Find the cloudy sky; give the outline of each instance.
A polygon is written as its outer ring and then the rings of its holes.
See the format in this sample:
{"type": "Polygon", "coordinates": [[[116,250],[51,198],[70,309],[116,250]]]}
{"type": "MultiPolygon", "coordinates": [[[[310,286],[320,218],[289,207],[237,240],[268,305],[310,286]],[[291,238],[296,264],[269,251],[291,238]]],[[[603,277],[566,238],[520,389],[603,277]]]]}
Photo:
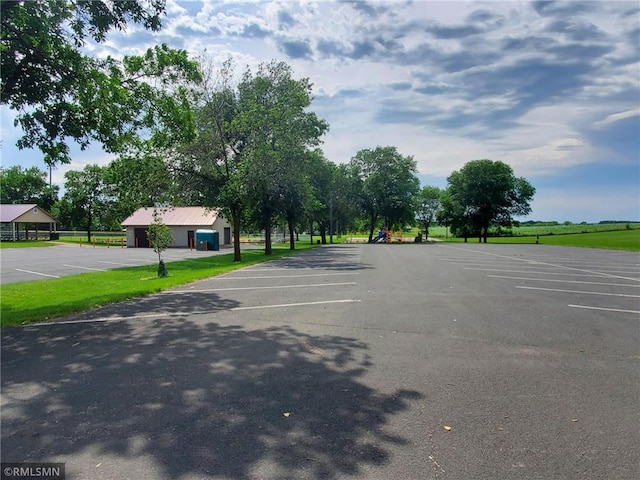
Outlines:
{"type": "MultiPolygon", "coordinates": [[[[447,176],[470,160],[486,158],[508,162],[518,176],[524,176],[538,189],[529,219],[567,221],[640,220],[640,8],[637,1],[490,2],[428,1],[375,2],[293,1],[271,2],[182,1],[168,0],[163,30],[156,35],[137,28],[110,35],[106,43],[89,49],[96,56],[136,54],[159,42],[200,55],[203,51],[218,64],[231,56],[240,70],[273,59],[288,61],[297,77],[309,77],[314,86],[313,110],[331,125],[322,147],[327,158],[337,163],[346,162],[360,149],[394,144],[403,155],[412,155],[417,162],[422,183],[445,188],[447,176]]],[[[17,151],[13,145],[20,132],[13,129],[11,112],[2,107],[2,165],[44,166],[37,151],[17,151]]],[[[54,182],[63,184],[63,173],[70,168],[79,169],[88,163],[105,163],[110,159],[97,145],[84,152],[76,151],[74,163],[54,170],[54,182]]]]}

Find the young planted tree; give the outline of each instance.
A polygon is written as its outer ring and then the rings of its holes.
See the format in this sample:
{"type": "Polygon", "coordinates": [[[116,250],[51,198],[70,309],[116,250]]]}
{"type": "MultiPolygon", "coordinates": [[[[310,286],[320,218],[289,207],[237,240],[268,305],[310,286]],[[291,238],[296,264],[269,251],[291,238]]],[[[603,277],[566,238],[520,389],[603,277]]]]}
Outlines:
{"type": "Polygon", "coordinates": [[[158,277],[166,277],[168,273],[166,266],[161,256],[162,252],[169,248],[174,243],[174,239],[172,235],[171,230],[163,221],[162,216],[162,212],[154,208],[153,215],[153,220],[146,232],[149,242],[153,249],[158,255],[159,262],[158,269],[158,277]]]}

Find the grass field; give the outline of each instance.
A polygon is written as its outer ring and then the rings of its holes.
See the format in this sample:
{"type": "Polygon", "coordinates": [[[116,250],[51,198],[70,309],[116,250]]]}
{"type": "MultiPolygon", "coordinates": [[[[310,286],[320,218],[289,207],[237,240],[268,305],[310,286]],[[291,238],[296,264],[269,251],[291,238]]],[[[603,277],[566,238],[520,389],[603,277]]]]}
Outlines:
{"type": "MultiPolygon", "coordinates": [[[[531,226],[527,225],[511,228],[511,236],[515,237],[526,236],[548,236],[587,233],[591,233],[615,231],[633,231],[640,232],[640,223],[632,223],[628,224],[581,224],[531,226]]],[[[429,236],[435,238],[446,239],[448,231],[444,226],[434,226],[429,228],[429,236]]]]}
{"type": "MultiPolygon", "coordinates": [[[[512,244],[535,244],[564,246],[635,251],[640,251],[640,230],[624,230],[624,231],[555,235],[539,236],[489,237],[487,243],[512,244]]],[[[462,243],[464,239],[449,237],[448,242],[462,243]]],[[[469,238],[468,243],[477,243],[477,238],[469,238]]]]}
{"type": "Polygon", "coordinates": [[[157,265],[151,265],[118,269],[108,271],[76,275],[55,279],[4,285],[2,289],[0,325],[4,327],[26,324],[33,322],[47,320],[103,305],[141,296],[234,270],[240,268],[286,256],[313,247],[308,244],[299,244],[294,252],[283,246],[274,246],[273,255],[268,257],[260,250],[242,252],[242,262],[234,263],[232,254],[226,255],[218,255],[201,259],[187,260],[167,263],[169,277],[157,278],[157,265]]]}
{"type": "Polygon", "coordinates": [[[56,243],[42,240],[27,240],[25,241],[4,241],[0,242],[0,248],[20,248],[41,247],[52,246],[56,243]]]}

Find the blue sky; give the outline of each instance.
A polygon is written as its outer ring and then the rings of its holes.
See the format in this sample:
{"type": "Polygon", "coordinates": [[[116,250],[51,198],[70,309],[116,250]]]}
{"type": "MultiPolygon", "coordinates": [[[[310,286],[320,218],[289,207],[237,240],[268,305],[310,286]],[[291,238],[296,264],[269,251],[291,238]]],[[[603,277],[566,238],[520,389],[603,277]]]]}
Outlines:
{"type": "MultiPolygon", "coordinates": [[[[313,110],[331,125],[322,147],[327,158],[337,163],[347,162],[359,149],[391,144],[416,159],[422,183],[446,187],[446,177],[470,160],[486,158],[510,163],[516,175],[525,177],[538,189],[528,219],[565,221],[640,220],[640,7],[637,1],[601,2],[515,2],[404,1],[400,2],[276,2],[168,1],[163,31],[153,34],[137,28],[111,34],[105,44],[86,46],[89,53],[96,56],[136,54],[159,42],[184,49],[196,56],[205,52],[217,65],[232,56],[239,70],[273,59],[288,61],[297,77],[308,77],[314,85],[313,110]]],[[[13,146],[20,133],[13,126],[13,113],[2,106],[2,165],[45,166],[38,151],[19,151],[13,146]]],[[[83,153],[76,148],[73,163],[53,171],[54,182],[62,185],[64,172],[91,163],[104,164],[112,158],[95,145],[83,153]]]]}

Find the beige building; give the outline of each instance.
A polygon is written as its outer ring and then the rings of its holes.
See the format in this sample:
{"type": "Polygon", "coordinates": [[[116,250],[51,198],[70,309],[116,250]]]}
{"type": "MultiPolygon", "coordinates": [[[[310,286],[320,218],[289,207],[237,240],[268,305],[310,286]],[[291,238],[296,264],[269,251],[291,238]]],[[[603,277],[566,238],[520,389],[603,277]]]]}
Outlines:
{"type": "MultiPolygon", "coordinates": [[[[208,209],[204,207],[174,207],[166,209],[159,209],[163,223],[170,227],[174,240],[174,247],[195,248],[195,230],[213,230],[218,232],[220,245],[228,245],[232,243],[231,232],[231,226],[218,210],[208,209]]],[[[146,231],[153,221],[154,208],[140,208],[121,223],[126,228],[127,246],[131,247],[146,248],[150,247],[146,231]]]]}
{"type": "Polygon", "coordinates": [[[47,238],[57,239],[57,234],[55,233],[57,220],[47,212],[43,210],[36,204],[2,204],[0,207],[0,233],[2,240],[16,240],[35,237],[36,239],[44,233],[44,237],[47,238]]]}

